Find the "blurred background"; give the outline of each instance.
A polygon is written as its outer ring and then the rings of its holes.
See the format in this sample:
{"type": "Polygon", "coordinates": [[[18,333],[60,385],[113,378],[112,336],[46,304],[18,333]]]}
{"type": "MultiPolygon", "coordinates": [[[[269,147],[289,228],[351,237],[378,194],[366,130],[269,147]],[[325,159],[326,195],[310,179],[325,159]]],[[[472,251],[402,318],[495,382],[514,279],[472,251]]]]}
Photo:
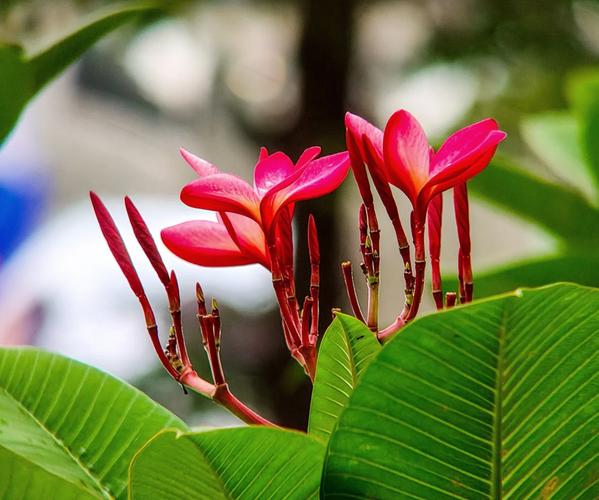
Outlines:
{"type": "MultiPolygon", "coordinates": [[[[146,12],[99,41],[32,99],[0,150],[0,344],[34,344],[93,364],[129,381],[194,425],[235,425],[236,419],[198,396],[186,395],[164,372],[153,355],[139,307],[101,237],[88,200],[88,190],[95,190],[106,202],[122,231],[165,334],[168,330],[167,305],[163,291],[129,230],[122,201],[126,194],[133,198],[157,238],[162,227],[211,214],[183,206],[178,197],[181,187],[195,176],[178,155],[181,146],[229,171],[249,180],[260,146],[284,150],[294,158],[309,145],[319,144],[327,154],[344,149],[343,114],[350,109],[382,127],[393,110],[405,107],[419,119],[434,143],[467,123],[492,115],[510,135],[500,151],[527,171],[555,183],[560,178],[539,146],[532,117],[567,111],[566,81],[571,73],[596,63],[599,52],[599,3],[588,0],[390,0],[372,1],[342,0],[252,1],[163,1],[160,9],[146,12]]],[[[208,375],[195,320],[192,285],[199,279],[207,295],[218,298],[223,316],[223,356],[231,387],[244,400],[278,422],[302,428],[306,422],[310,390],[302,371],[286,354],[268,272],[256,266],[210,270],[185,263],[162,248],[166,262],[180,274],[187,339],[199,372],[208,375]]],[[[322,244],[323,326],[329,321],[331,306],[348,310],[338,264],[348,258],[358,265],[357,214],[360,199],[350,176],[339,192],[299,207],[296,222],[299,295],[307,288],[305,226],[309,212],[315,213],[322,244]]],[[[554,253],[562,243],[542,227],[510,215],[483,197],[471,202],[474,272],[554,253]]],[[[3,0],[0,4],[0,42],[20,45],[32,55],[77,29],[103,9],[120,8],[124,2],[57,0],[3,0]]],[[[391,321],[402,305],[401,261],[382,209],[382,322],[391,321]]],[[[448,276],[456,269],[457,247],[450,196],[445,204],[442,264],[448,276]]],[[[583,181],[579,190],[592,207],[593,187],[583,181]]],[[[405,228],[408,224],[409,205],[398,195],[405,228]]],[[[0,73],[0,93],[11,83],[0,73]]],[[[555,201],[541,198],[548,207],[555,201]]]]}

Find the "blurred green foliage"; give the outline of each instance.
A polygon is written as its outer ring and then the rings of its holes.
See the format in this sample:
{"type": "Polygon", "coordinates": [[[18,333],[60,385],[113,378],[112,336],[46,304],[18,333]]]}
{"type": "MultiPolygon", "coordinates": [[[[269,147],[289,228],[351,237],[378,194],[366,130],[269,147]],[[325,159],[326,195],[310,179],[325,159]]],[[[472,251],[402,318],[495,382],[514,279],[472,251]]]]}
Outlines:
{"type": "MultiPolygon", "coordinates": [[[[558,281],[569,281],[599,287],[599,69],[588,69],[574,73],[568,82],[567,93],[571,106],[569,112],[551,112],[525,118],[522,123],[522,136],[532,151],[536,153],[555,177],[551,181],[532,174],[523,166],[516,166],[517,162],[499,159],[470,183],[474,193],[495,205],[543,229],[558,240],[557,254],[515,263],[476,276],[477,296],[486,296],[523,286],[538,286],[558,281]]],[[[446,285],[451,289],[456,286],[455,280],[448,279],[446,285]]]]}
{"type": "Polygon", "coordinates": [[[4,44],[0,42],[0,73],[3,77],[0,81],[0,146],[15,125],[26,104],[50,81],[78,58],[99,39],[113,30],[143,13],[158,9],[156,3],[130,3],[113,6],[96,14],[90,22],[38,53],[31,55],[26,54],[22,46],[13,44],[4,44]]]}

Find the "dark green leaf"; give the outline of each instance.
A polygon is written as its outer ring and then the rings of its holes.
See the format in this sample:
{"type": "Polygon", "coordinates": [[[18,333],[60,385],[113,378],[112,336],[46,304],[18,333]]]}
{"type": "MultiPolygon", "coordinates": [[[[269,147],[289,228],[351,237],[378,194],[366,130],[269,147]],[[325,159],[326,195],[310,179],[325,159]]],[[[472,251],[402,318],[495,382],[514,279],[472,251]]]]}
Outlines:
{"type": "Polygon", "coordinates": [[[543,228],[547,231],[563,239],[571,246],[579,245],[592,246],[599,244],[599,211],[594,208],[577,192],[567,187],[552,183],[528,173],[504,161],[496,158],[491,165],[469,183],[474,194],[543,228]]]}
{"type": "Polygon", "coordinates": [[[29,69],[23,60],[23,53],[21,48],[17,46],[7,45],[0,44],[0,84],[0,145],[14,126],[23,108],[34,92],[34,86],[29,69]]]}
{"type": "MultiPolygon", "coordinates": [[[[546,285],[555,282],[573,282],[583,285],[599,287],[599,254],[591,255],[573,255],[565,254],[511,263],[498,268],[475,273],[474,280],[474,295],[476,299],[514,290],[520,287],[534,287],[546,285]]],[[[443,277],[443,286],[445,291],[456,291],[458,286],[457,280],[453,277],[443,277]]]]}
{"type": "Polygon", "coordinates": [[[130,471],[130,498],[134,500],[159,499],[163,500],[272,499],[302,499],[317,498],[325,449],[319,441],[299,432],[263,427],[248,427],[193,433],[164,432],[152,439],[134,458],[130,471]]]}
{"type": "Polygon", "coordinates": [[[581,143],[583,152],[588,165],[594,178],[595,191],[599,191],[599,79],[599,70],[593,69],[574,74],[570,80],[568,89],[570,99],[576,114],[579,120],[581,143]]]}
{"type": "Polygon", "coordinates": [[[78,58],[90,47],[103,36],[125,23],[145,12],[156,8],[156,3],[144,2],[122,4],[118,8],[112,7],[100,15],[96,15],[94,20],[79,29],[42,52],[31,57],[28,61],[29,66],[35,86],[35,91],[37,91],[78,58]]]}
{"type": "Polygon", "coordinates": [[[136,452],[151,437],[164,428],[186,429],[185,425],[172,414],[129,385],[89,366],[58,355],[31,348],[0,349],[0,497],[12,500],[54,498],[60,499],[115,498],[126,498],[127,474],[129,463],[136,452]]]}
{"type": "Polygon", "coordinates": [[[309,424],[309,434],[327,441],[330,434],[357,383],[359,378],[374,356],[380,351],[381,347],[375,336],[366,325],[355,318],[344,314],[337,314],[335,319],[326,331],[322,342],[319,348],[317,369],[312,396],[309,424]]]}
{"type": "Polygon", "coordinates": [[[124,4],[110,9],[95,17],[91,22],[47,49],[31,57],[26,56],[21,47],[0,44],[0,121],[0,146],[16,123],[27,102],[47,83],[72,63],[103,36],[142,13],[156,9],[156,3],[145,2],[124,4]]]}
{"type": "Polygon", "coordinates": [[[527,290],[421,318],[407,327],[389,342],[365,372],[329,441],[321,494],[322,498],[466,498],[477,499],[500,498],[595,498],[599,495],[596,469],[599,439],[596,434],[599,421],[598,403],[599,290],[569,285],[556,285],[538,290],[527,290]]]}
{"type": "Polygon", "coordinates": [[[599,199],[595,189],[593,175],[586,163],[580,143],[580,128],[577,120],[572,114],[565,112],[550,112],[526,117],[522,120],[521,127],[523,138],[535,154],[559,177],[568,184],[582,192],[593,202],[599,199]]]}

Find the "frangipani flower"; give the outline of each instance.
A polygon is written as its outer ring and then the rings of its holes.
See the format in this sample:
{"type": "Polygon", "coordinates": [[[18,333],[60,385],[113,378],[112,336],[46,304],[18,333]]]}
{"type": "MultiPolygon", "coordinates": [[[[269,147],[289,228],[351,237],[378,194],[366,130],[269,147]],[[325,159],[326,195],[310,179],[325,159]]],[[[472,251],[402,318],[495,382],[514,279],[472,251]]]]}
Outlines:
{"type": "Polygon", "coordinates": [[[220,172],[215,166],[182,149],[181,155],[200,177],[184,187],[181,193],[181,200],[191,207],[217,211],[217,221],[190,221],[164,229],[161,234],[164,243],[173,253],[190,262],[207,266],[226,266],[259,263],[271,271],[274,289],[281,311],[285,339],[291,353],[313,379],[315,370],[318,329],[319,248],[314,220],[310,218],[308,234],[311,271],[310,293],[301,306],[297,299],[294,275],[292,223],[295,202],[322,196],[336,189],[346,177],[349,167],[349,157],[347,151],[316,159],[321,150],[317,146],[305,150],[295,164],[288,156],[281,152],[270,154],[262,147],[254,172],[253,186],[236,176],[220,172]]]}
{"type": "Polygon", "coordinates": [[[288,250],[291,245],[290,231],[284,230],[290,223],[296,201],[321,196],[337,188],[346,176],[348,169],[348,154],[344,152],[314,160],[320,152],[319,146],[306,149],[295,165],[288,156],[280,152],[269,155],[266,149],[262,148],[255,168],[253,188],[239,177],[221,172],[212,164],[182,149],[181,155],[200,177],[183,188],[180,198],[187,204],[194,207],[218,211],[216,222],[200,220],[190,221],[164,229],[161,234],[164,243],[173,253],[190,262],[201,265],[215,267],[258,263],[270,270],[271,264],[267,241],[267,236],[272,243],[284,248],[280,258],[289,259],[288,250]]]}
{"type": "MultiPolygon", "coordinates": [[[[400,252],[403,258],[406,298],[404,309],[393,324],[379,331],[379,338],[387,338],[417,315],[424,285],[426,251],[424,231],[428,214],[434,297],[438,308],[444,307],[439,266],[442,203],[441,192],[453,188],[460,245],[459,270],[460,302],[471,302],[473,286],[470,264],[469,220],[466,182],[485,168],[489,163],[499,143],[507,136],[492,119],[481,120],[452,134],[436,152],[430,145],[425,133],[416,119],[405,110],[399,110],[391,116],[383,132],[359,116],[347,113],[345,118],[346,138],[352,168],[363,202],[365,216],[361,218],[364,228],[361,232],[369,236],[370,246],[361,245],[364,263],[378,253],[379,230],[367,170],[395,229],[400,252]],[[410,221],[415,258],[413,267],[409,246],[389,184],[399,187],[410,200],[413,208],[410,221]]],[[[366,277],[369,288],[368,313],[369,325],[376,326],[377,294],[378,276],[369,272],[366,277]]],[[[361,314],[353,299],[355,295],[351,281],[347,275],[346,282],[352,307],[357,317],[361,314]]],[[[455,294],[446,296],[446,304],[455,303],[455,294]]]]}
{"type": "Polygon", "coordinates": [[[354,152],[367,162],[368,155],[375,160],[377,169],[382,171],[390,183],[398,187],[408,196],[414,208],[416,218],[422,220],[431,199],[437,194],[464,182],[476,175],[488,165],[499,143],[505,139],[506,134],[498,128],[496,121],[492,119],[486,119],[459,130],[450,136],[436,152],[429,144],[425,133],[418,121],[408,111],[400,110],[393,114],[387,123],[384,133],[361,118],[348,113],[346,117],[346,127],[354,142],[354,152]]]}
{"type": "Polygon", "coordinates": [[[208,267],[219,267],[244,265],[258,263],[270,270],[270,265],[264,232],[256,222],[244,216],[233,213],[217,213],[217,221],[199,220],[188,221],[161,230],[161,237],[166,246],[176,255],[189,262],[208,267]]]}
{"type": "Polygon", "coordinates": [[[348,153],[343,152],[315,159],[320,152],[319,146],[306,149],[295,165],[282,151],[269,155],[264,147],[254,170],[254,187],[232,174],[221,173],[213,166],[183,150],[183,156],[201,177],[185,186],[181,193],[182,201],[192,207],[239,214],[252,219],[262,227],[267,238],[280,211],[287,207],[292,212],[294,202],[320,197],[333,191],[339,186],[346,176],[349,166],[348,153]]]}

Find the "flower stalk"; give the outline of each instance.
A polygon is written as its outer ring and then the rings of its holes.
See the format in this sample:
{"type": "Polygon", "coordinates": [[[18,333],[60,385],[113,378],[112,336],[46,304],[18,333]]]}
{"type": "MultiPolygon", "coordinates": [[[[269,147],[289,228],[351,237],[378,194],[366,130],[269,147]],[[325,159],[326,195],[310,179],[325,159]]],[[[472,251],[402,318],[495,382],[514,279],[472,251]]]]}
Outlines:
{"type": "Polygon", "coordinates": [[[443,198],[440,193],[432,199],[427,211],[428,232],[430,260],[431,264],[431,272],[432,276],[431,281],[432,294],[438,311],[443,308],[443,294],[440,267],[441,235],[443,198]]]}
{"type": "Polygon", "coordinates": [[[458,272],[460,299],[460,303],[467,303],[472,301],[473,291],[473,280],[471,264],[471,245],[470,234],[469,211],[469,205],[467,187],[466,183],[460,183],[453,189],[453,197],[458,236],[459,243],[458,260],[458,272]]]}
{"type": "Polygon", "coordinates": [[[129,198],[125,200],[126,209],[136,237],[163,285],[168,298],[172,323],[166,345],[162,347],[154,313],[122,238],[113,219],[99,197],[93,192],[89,195],[102,232],[113,255],[133,291],[139,300],[144,314],[147,330],[158,358],[165,369],[175,381],[217,402],[247,423],[251,424],[275,426],[245,405],[232,394],[228,387],[220,356],[220,339],[221,335],[220,314],[216,301],[212,301],[211,312],[207,311],[203,292],[198,282],[196,286],[196,295],[198,307],[198,319],[203,342],[209,361],[213,382],[211,383],[199,376],[194,369],[188,356],[181,322],[180,295],[177,279],[174,271],[168,273],[154,241],[141,215],[129,198]]]}
{"type": "Polygon", "coordinates": [[[352,266],[350,261],[344,261],[341,265],[343,277],[348,297],[349,302],[353,313],[356,318],[365,323],[365,320],[360,306],[355,287],[353,276],[352,266]]]}
{"type": "MultiPolygon", "coordinates": [[[[370,212],[373,202],[366,167],[394,228],[399,249],[404,266],[405,293],[404,308],[391,325],[381,329],[374,329],[369,307],[366,322],[382,341],[390,337],[416,316],[420,308],[424,287],[426,267],[425,232],[427,221],[431,267],[432,294],[437,308],[452,307],[457,299],[453,294],[443,295],[440,270],[442,203],[441,192],[454,189],[454,202],[460,244],[458,270],[460,285],[460,303],[471,302],[473,289],[470,256],[470,241],[466,182],[488,165],[498,145],[506,136],[492,119],[483,120],[455,132],[436,150],[430,146],[423,129],[416,119],[405,110],[399,110],[391,116],[383,131],[357,116],[347,112],[345,119],[347,145],[352,169],[365,208],[360,211],[360,250],[364,258],[363,269],[368,279],[373,245],[369,229],[379,227],[371,225],[370,212]],[[410,247],[389,185],[397,186],[408,198],[412,205],[410,223],[415,260],[412,267],[410,247]]],[[[343,267],[344,278],[354,315],[357,309],[348,267],[343,267]]],[[[369,305],[373,302],[369,293],[369,305]]]]}
{"type": "MultiPolygon", "coordinates": [[[[342,262],[341,268],[350,306],[356,318],[364,322],[380,342],[386,341],[417,316],[424,295],[427,256],[425,236],[428,235],[432,296],[438,310],[473,301],[473,289],[468,192],[466,182],[488,165],[498,145],[506,136],[492,119],[483,120],[455,132],[436,150],[431,147],[422,127],[410,113],[400,109],[391,116],[383,131],[358,116],[347,113],[345,119],[347,151],[320,157],[320,147],[308,147],[295,162],[282,152],[269,153],[264,147],[260,151],[251,184],[233,175],[221,172],[216,166],[182,149],[180,153],[199,177],[181,190],[181,200],[191,207],[213,211],[217,220],[192,220],[161,230],[162,241],[175,255],[195,264],[214,267],[259,264],[271,273],[273,288],[280,312],[283,336],[290,353],[313,382],[315,376],[319,333],[320,247],[315,219],[309,215],[307,230],[308,255],[310,267],[309,292],[302,300],[296,293],[293,228],[294,209],[297,202],[322,196],[338,188],[351,168],[362,200],[358,216],[360,265],[367,287],[367,304],[363,312],[356,290],[351,262],[342,262]],[[381,273],[380,251],[381,233],[375,207],[371,181],[392,225],[403,270],[404,295],[397,303],[402,308],[393,322],[384,328],[379,323],[379,300],[381,273]],[[459,291],[444,293],[440,271],[443,192],[452,189],[459,244],[458,265],[459,291]],[[403,226],[391,186],[401,189],[411,203],[410,222],[411,244],[403,226]]],[[[136,238],[163,286],[167,297],[171,322],[166,344],[161,343],[154,313],[114,221],[98,197],[91,192],[91,200],[102,232],[112,253],[141,305],[151,342],[161,363],[174,380],[222,405],[248,423],[274,425],[240,402],[230,391],[221,358],[221,320],[219,306],[213,298],[208,308],[200,283],[196,284],[197,319],[203,344],[210,366],[212,383],[195,373],[188,354],[182,324],[179,285],[174,271],[168,271],[146,224],[130,198],[125,198],[125,207],[136,238]]]]}

